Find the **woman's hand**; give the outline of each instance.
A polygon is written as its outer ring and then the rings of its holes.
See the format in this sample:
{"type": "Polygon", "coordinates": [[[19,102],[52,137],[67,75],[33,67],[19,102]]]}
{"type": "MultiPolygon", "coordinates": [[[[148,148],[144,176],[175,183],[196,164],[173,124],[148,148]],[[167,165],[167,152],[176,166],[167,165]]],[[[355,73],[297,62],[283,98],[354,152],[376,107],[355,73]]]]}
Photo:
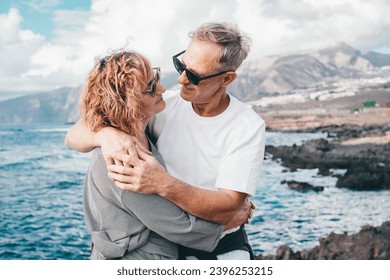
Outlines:
{"type": "Polygon", "coordinates": [[[126,133],[111,127],[104,127],[96,133],[96,137],[102,149],[102,153],[106,161],[107,165],[116,164],[121,166],[125,164],[120,160],[114,159],[113,154],[127,154],[129,158],[133,160],[138,159],[138,154],[136,148],[136,144],[145,154],[151,154],[140,142],[136,137],[128,135],[126,133]]]}
{"type": "MultiPolygon", "coordinates": [[[[79,119],[68,131],[65,140],[65,144],[77,151],[82,152],[90,152],[96,147],[102,147],[102,153],[108,165],[116,162],[113,159],[112,154],[117,152],[129,154],[132,157],[139,158],[134,144],[138,143],[140,147],[145,153],[149,153],[146,148],[144,148],[136,138],[129,135],[112,127],[104,127],[95,132],[91,131],[83,119],[79,119]]],[[[121,164],[118,160],[116,163],[121,164]]]]}

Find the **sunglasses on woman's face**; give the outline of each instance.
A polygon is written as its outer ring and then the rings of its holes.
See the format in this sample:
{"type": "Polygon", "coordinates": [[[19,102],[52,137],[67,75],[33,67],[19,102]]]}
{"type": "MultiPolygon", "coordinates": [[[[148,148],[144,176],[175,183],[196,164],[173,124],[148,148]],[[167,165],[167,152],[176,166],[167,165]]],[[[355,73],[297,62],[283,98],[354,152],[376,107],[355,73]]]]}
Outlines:
{"type": "Polygon", "coordinates": [[[144,92],[148,94],[149,94],[153,97],[155,97],[156,93],[157,83],[161,82],[160,81],[161,73],[160,67],[154,67],[153,70],[153,80],[148,83],[148,89],[144,92]]]}
{"type": "Polygon", "coordinates": [[[201,77],[197,74],[191,70],[186,68],[186,67],[178,58],[178,56],[182,55],[185,51],[185,50],[177,54],[172,57],[174,66],[180,75],[184,70],[186,73],[187,78],[190,82],[190,83],[194,85],[199,85],[200,81],[212,78],[223,74],[229,72],[235,72],[235,70],[228,70],[224,71],[211,75],[203,77],[201,77]]]}

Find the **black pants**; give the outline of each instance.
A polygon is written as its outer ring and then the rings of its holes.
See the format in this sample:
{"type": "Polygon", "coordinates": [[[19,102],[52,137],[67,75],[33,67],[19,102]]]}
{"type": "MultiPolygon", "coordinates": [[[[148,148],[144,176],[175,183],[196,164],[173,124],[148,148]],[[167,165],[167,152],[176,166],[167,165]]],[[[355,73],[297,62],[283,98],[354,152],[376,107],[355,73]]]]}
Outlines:
{"type": "Polygon", "coordinates": [[[240,229],[232,233],[225,235],[220,241],[215,249],[211,252],[207,252],[189,248],[183,246],[179,246],[179,259],[185,259],[185,256],[194,256],[200,260],[217,260],[217,255],[223,254],[232,251],[237,250],[241,250],[248,251],[250,255],[250,259],[253,260],[254,258],[253,252],[251,247],[248,241],[247,235],[243,226],[241,226],[240,229]]]}

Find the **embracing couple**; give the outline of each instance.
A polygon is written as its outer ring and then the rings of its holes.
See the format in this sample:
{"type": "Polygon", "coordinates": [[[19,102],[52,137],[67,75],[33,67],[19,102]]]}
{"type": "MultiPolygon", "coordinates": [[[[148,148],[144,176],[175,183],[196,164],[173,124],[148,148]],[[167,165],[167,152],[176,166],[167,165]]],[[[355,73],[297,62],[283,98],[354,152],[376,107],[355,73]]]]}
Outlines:
{"type": "Polygon", "coordinates": [[[81,118],[68,132],[65,143],[79,152],[93,151],[85,182],[83,200],[85,221],[92,238],[91,259],[212,259],[237,260],[254,259],[244,226],[253,215],[254,206],[248,199],[255,194],[264,155],[265,135],[265,123],[253,110],[227,93],[227,88],[237,77],[236,71],[247,56],[250,48],[250,38],[230,23],[208,23],[189,33],[191,40],[187,49],[173,56],[173,63],[179,74],[180,90],[169,92],[160,84],[160,69],[153,67],[146,57],[136,52],[118,51],[97,61],[87,78],[80,106],[81,118]]]}

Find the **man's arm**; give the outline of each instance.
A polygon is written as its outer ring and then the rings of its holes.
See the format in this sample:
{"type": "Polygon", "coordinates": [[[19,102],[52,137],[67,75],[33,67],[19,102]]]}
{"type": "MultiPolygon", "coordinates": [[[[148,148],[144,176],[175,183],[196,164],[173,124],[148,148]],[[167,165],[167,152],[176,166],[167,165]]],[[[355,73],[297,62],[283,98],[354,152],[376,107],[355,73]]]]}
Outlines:
{"type": "Polygon", "coordinates": [[[218,191],[203,189],[190,185],[170,175],[158,162],[155,158],[138,149],[138,153],[139,159],[132,158],[125,154],[117,153],[112,156],[116,159],[123,162],[132,167],[113,165],[108,166],[109,171],[108,175],[115,183],[119,187],[125,190],[138,192],[146,194],[157,194],[169,200],[187,212],[200,218],[222,224],[226,224],[233,218],[237,211],[243,204],[247,196],[247,194],[225,189],[219,189],[218,191]]]}
{"type": "Polygon", "coordinates": [[[170,180],[167,180],[168,184],[164,187],[160,188],[158,194],[163,197],[171,201],[186,211],[201,218],[223,224],[228,223],[234,216],[237,211],[243,204],[247,196],[247,194],[225,189],[220,189],[217,191],[198,188],[190,185],[170,176],[170,180]]]}
{"type": "Polygon", "coordinates": [[[137,216],[146,227],[167,239],[173,242],[181,245],[199,250],[208,251],[214,250],[220,240],[222,231],[239,226],[249,220],[253,212],[248,215],[246,207],[239,209],[232,220],[224,227],[217,223],[209,222],[189,214],[173,203],[165,199],[158,195],[146,195],[138,193],[125,191],[122,195],[122,203],[123,207],[137,216]]]}
{"type": "Polygon", "coordinates": [[[167,239],[175,243],[200,250],[211,251],[215,248],[219,241],[224,227],[215,223],[208,222],[188,214],[171,202],[157,195],[144,195],[139,193],[129,192],[124,192],[122,198],[122,205],[138,217],[146,227],[167,239]]]}
{"type": "Polygon", "coordinates": [[[198,250],[209,251],[214,250],[220,240],[222,231],[239,226],[244,223],[249,221],[253,212],[248,213],[246,207],[239,209],[233,219],[225,226],[198,218],[185,212],[175,204],[157,195],[148,195],[132,192],[123,192],[122,197],[122,204],[125,209],[134,213],[137,217],[146,227],[167,239],[175,243],[198,250]]]}

